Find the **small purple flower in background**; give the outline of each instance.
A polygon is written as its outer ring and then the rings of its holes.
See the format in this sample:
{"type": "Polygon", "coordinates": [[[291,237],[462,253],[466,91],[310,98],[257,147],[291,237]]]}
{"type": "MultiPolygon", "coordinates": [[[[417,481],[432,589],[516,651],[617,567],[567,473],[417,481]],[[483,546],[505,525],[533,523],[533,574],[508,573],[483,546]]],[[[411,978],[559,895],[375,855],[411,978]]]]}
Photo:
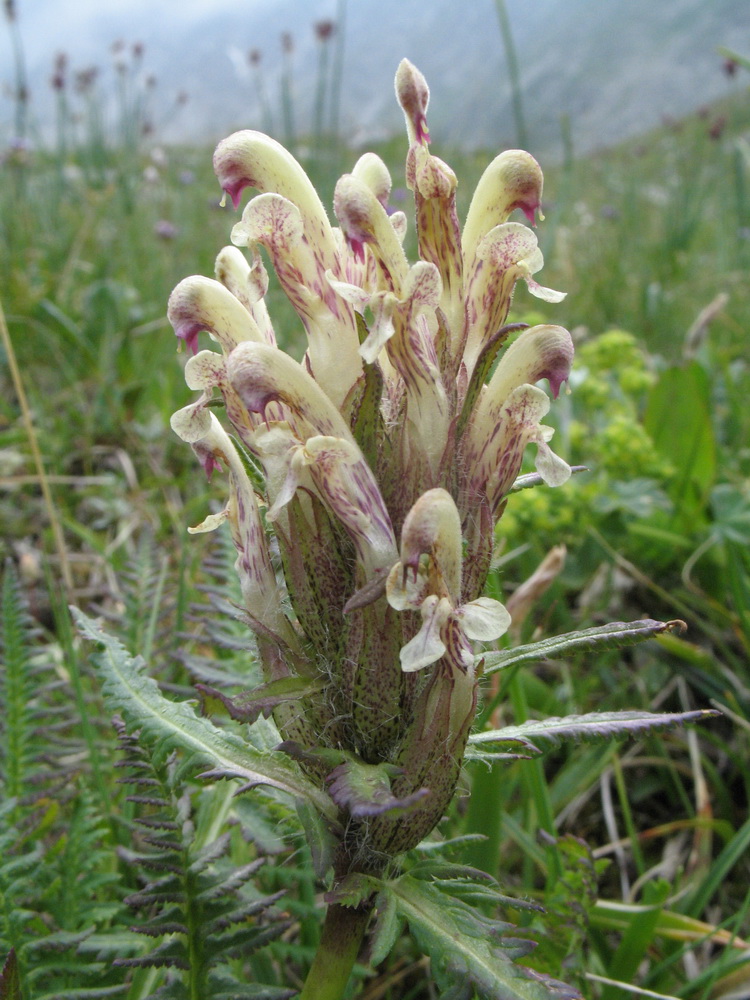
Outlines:
{"type": "Polygon", "coordinates": [[[162,219],[157,222],[154,227],[155,234],[160,238],[164,240],[173,240],[177,235],[179,230],[174,224],[167,220],[162,219]]]}
{"type": "Polygon", "coordinates": [[[317,40],[323,43],[327,42],[334,34],[336,26],[335,21],[329,19],[325,19],[314,23],[313,27],[317,40]]]}
{"type": "Polygon", "coordinates": [[[50,84],[53,90],[60,92],[65,90],[67,82],[68,58],[66,53],[60,51],[55,58],[54,65],[53,74],[50,80],[50,84]]]}

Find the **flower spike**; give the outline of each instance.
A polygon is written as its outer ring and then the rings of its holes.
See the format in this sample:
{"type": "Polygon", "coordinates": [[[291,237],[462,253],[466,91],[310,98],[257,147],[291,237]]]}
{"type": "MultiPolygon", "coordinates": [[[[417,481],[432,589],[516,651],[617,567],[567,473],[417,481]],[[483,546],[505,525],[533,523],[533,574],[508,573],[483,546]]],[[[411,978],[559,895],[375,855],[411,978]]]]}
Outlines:
{"type": "Polygon", "coordinates": [[[237,132],[218,145],[214,161],[221,186],[238,207],[245,187],[255,188],[216,263],[216,280],[189,278],[173,292],[169,317],[194,354],[185,364],[185,379],[197,398],[173,417],[173,427],[194,449],[207,475],[227,474],[230,500],[198,527],[206,531],[228,522],[237,551],[237,567],[268,690],[279,677],[290,682],[272,713],[285,745],[323,795],[334,786],[331,775],[344,774],[347,795],[335,795],[334,893],[349,874],[379,877],[396,854],[414,848],[443,816],[455,790],[479,694],[474,643],[495,641],[509,629],[510,615],[501,602],[481,595],[490,571],[495,524],[505,508],[529,444],[536,445],[536,466],[545,484],[561,485],[571,470],[549,447],[553,429],[541,423],[570,373],[574,343],[560,326],[507,323],[516,283],[550,304],[563,297],[535,280],[544,260],[532,228],[508,217],[519,208],[533,227],[540,210],[544,178],[533,156],[517,149],[498,155],[481,176],[462,227],[457,208],[458,178],[431,150],[426,118],[430,92],[421,71],[403,59],[394,80],[407,128],[406,185],[414,196],[417,261],[404,250],[406,214],[389,210],[392,179],[383,161],[371,152],[360,157],[335,186],[333,224],[304,169],[280,144],[256,131],[237,132]],[[305,329],[308,348],[299,362],[278,347],[265,302],[268,280],[261,252],[305,329]],[[381,790],[404,809],[360,807],[369,787],[381,790]],[[215,412],[231,424],[247,455],[241,453],[218,423],[215,412]],[[196,350],[202,330],[221,344],[221,351],[196,350]]]}

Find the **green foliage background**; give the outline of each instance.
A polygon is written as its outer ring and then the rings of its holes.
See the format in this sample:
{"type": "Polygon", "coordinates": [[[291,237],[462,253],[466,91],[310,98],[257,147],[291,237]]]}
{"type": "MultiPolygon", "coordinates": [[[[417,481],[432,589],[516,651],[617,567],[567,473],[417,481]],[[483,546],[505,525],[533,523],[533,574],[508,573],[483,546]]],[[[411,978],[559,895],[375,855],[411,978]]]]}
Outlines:
{"type": "MultiPolygon", "coordinates": [[[[463,795],[424,851],[409,858],[380,910],[367,965],[357,967],[352,988],[371,1000],[458,996],[442,963],[425,959],[430,908],[446,906],[457,925],[466,920],[465,897],[479,903],[483,935],[508,917],[539,947],[522,961],[608,1000],[622,994],[606,980],[634,982],[656,994],[713,999],[748,996],[750,724],[750,475],[747,326],[750,315],[750,102],[743,96],[583,161],[570,151],[546,172],[545,222],[540,229],[545,284],[569,292],[563,304],[546,308],[519,289],[512,320],[559,322],[574,331],[579,351],[570,393],[556,406],[557,451],[587,468],[561,491],[523,490],[513,497],[498,530],[492,595],[507,600],[555,544],[568,548],[564,568],[515,631],[514,644],[615,620],[684,618],[690,628],[629,649],[523,662],[490,677],[480,723],[513,725],[541,717],[623,709],[684,711],[715,705],[725,714],[696,730],[617,743],[555,747],[541,759],[468,762],[463,795]],[[425,851],[457,866],[435,883],[419,879],[425,851]],[[506,896],[480,889],[466,865],[490,874],[506,896]]],[[[206,782],[171,744],[146,754],[116,721],[64,609],[67,599],[104,618],[125,649],[144,658],[149,676],[176,701],[193,698],[195,680],[236,688],[256,683],[246,629],[230,615],[235,592],[227,541],[185,534],[221,496],[169,430],[168,415],[186,401],[181,356],[164,315],[167,293],[187,273],[209,273],[234,217],[219,201],[208,150],[170,149],[159,157],[141,140],[137,107],[131,107],[113,136],[93,117],[64,148],[7,153],[0,168],[2,306],[30,408],[22,413],[6,343],[0,375],[0,510],[4,572],[0,704],[0,958],[10,954],[0,979],[0,997],[285,997],[300,986],[315,949],[323,900],[302,831],[316,843],[313,819],[276,788],[234,797],[242,779],[206,782]],[[62,540],[54,535],[33,452],[30,427],[38,440],[62,540]],[[215,947],[208,951],[198,928],[209,929],[215,947]]],[[[319,137],[310,170],[329,204],[335,179],[360,153],[319,137]]],[[[463,211],[480,171],[493,155],[439,151],[459,175],[463,211]]],[[[274,287],[268,305],[285,347],[300,356],[302,330],[274,287]]],[[[380,147],[398,185],[405,143],[395,140],[380,147]]]]}

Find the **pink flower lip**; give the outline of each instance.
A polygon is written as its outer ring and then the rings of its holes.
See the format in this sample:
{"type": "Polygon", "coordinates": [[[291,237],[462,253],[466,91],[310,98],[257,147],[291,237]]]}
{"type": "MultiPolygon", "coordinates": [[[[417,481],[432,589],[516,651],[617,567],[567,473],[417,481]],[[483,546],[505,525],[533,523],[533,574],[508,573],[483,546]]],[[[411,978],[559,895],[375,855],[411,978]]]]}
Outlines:
{"type": "Polygon", "coordinates": [[[241,178],[233,182],[228,182],[223,186],[223,190],[228,194],[231,199],[234,209],[239,208],[242,193],[245,187],[252,186],[249,180],[241,178]]]}
{"type": "Polygon", "coordinates": [[[176,336],[185,343],[187,348],[193,356],[198,353],[198,335],[205,328],[197,323],[187,322],[176,327],[175,332],[176,336]]]}

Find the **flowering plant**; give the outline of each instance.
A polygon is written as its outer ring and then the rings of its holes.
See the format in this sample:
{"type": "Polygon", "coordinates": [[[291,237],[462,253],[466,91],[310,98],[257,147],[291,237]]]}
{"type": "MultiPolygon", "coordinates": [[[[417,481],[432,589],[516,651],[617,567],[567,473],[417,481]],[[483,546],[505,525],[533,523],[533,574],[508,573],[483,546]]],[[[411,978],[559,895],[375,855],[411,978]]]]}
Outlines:
{"type": "MultiPolygon", "coordinates": [[[[568,378],[574,351],[570,334],[558,325],[506,325],[517,280],[551,303],[564,297],[534,280],[543,262],[533,230],[508,218],[519,208],[532,225],[541,213],[542,171],[531,155],[518,149],[497,155],[480,179],[461,230],[456,209],[456,176],[429,148],[427,83],[406,59],[396,73],[396,94],[404,112],[409,142],[405,178],[415,200],[419,261],[410,265],[402,247],[407,220],[388,206],[392,178],[378,156],[365,153],[335,187],[333,227],[305,171],[280,144],[258,132],[240,131],[219,144],[213,163],[222,187],[237,207],[245,187],[257,188],[216,262],[216,279],[192,276],[178,284],[169,302],[169,320],[190,351],[185,381],[200,397],[173,415],[172,428],[195,452],[209,477],[218,468],[229,479],[227,504],[190,531],[208,531],[227,521],[235,545],[246,620],[254,634],[265,683],[237,698],[204,686],[242,723],[271,713],[283,740],[266,768],[256,761],[251,777],[307,797],[322,814],[327,832],[319,870],[329,878],[328,909],[321,945],[301,997],[340,997],[374,907],[397,913],[421,939],[453,943],[462,956],[445,974],[459,972],[484,996],[536,997],[577,994],[510,961],[524,951],[517,941],[500,947],[477,915],[475,933],[468,932],[466,912],[442,913],[427,881],[395,879],[394,859],[419,844],[441,819],[455,792],[476,709],[480,674],[504,663],[474,654],[474,645],[499,639],[511,620],[502,603],[482,595],[490,567],[495,526],[515,485],[527,445],[536,446],[536,481],[556,488],[572,471],[549,447],[552,429],[542,423],[551,401],[537,383],[546,378],[553,398],[568,378]],[[269,283],[259,248],[263,246],[307,333],[307,352],[300,363],[279,349],[263,296],[269,283]],[[197,349],[204,331],[221,351],[197,349]],[[223,405],[232,437],[214,414],[223,405]]],[[[528,738],[501,730],[476,737],[484,747],[528,738]]],[[[625,626],[587,635],[588,645],[621,639],[625,626]]],[[[649,621],[630,631],[643,638],[666,626],[649,621]]],[[[625,729],[652,724],[642,713],[630,713],[625,729]]],[[[247,773],[227,766],[227,753],[212,774],[247,773]]],[[[387,953],[388,932],[382,932],[374,953],[387,953]]],[[[599,719],[589,730],[614,731],[599,719]]]]}

